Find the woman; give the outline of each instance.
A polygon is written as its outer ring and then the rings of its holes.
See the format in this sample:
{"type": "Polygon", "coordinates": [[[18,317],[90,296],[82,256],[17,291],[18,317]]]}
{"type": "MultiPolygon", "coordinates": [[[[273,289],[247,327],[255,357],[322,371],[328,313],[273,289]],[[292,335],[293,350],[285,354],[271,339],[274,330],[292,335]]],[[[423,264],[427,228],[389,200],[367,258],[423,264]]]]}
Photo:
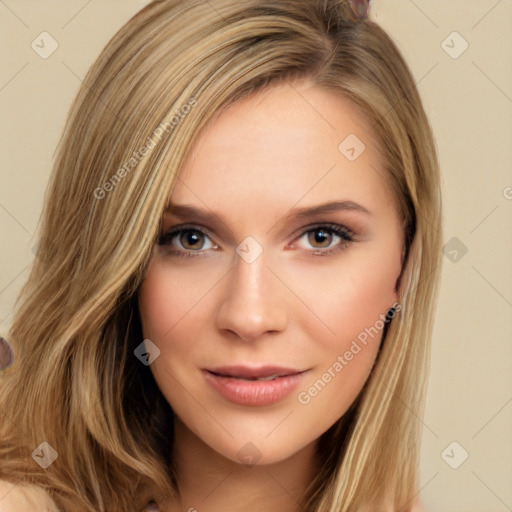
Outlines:
{"type": "Polygon", "coordinates": [[[21,297],[9,336],[17,358],[2,381],[1,477],[9,488],[45,490],[49,507],[68,511],[189,510],[374,511],[419,510],[418,463],[429,350],[440,271],[441,207],[438,166],[432,133],[413,79],[397,48],[381,28],[367,19],[368,3],[337,0],[227,0],[195,1],[165,0],[151,2],[115,35],[91,69],[72,107],[59,150],[45,207],[39,253],[21,297]]]}

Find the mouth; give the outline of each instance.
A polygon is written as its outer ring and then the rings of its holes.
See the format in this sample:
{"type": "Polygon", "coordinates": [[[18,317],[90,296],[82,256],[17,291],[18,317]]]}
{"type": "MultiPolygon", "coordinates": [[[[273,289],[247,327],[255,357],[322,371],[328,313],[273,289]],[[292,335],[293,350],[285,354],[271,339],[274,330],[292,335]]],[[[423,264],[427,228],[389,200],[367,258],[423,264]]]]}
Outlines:
{"type": "Polygon", "coordinates": [[[221,367],[202,370],[207,383],[224,398],[233,403],[246,406],[259,406],[270,405],[285,399],[300,384],[308,370],[270,366],[251,367],[240,365],[239,366],[221,367]]]}
{"type": "Polygon", "coordinates": [[[296,369],[274,366],[267,366],[253,367],[238,365],[240,366],[222,367],[204,370],[217,376],[249,381],[267,381],[274,380],[281,377],[285,377],[299,374],[304,372],[305,370],[296,369]]]}

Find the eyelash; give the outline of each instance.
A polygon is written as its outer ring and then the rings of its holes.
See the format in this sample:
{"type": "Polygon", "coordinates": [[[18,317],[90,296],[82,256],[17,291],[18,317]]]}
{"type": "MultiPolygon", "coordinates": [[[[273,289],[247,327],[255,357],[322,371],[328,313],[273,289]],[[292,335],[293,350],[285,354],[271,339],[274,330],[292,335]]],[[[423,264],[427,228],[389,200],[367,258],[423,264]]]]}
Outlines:
{"type": "MultiPolygon", "coordinates": [[[[319,248],[315,250],[307,250],[301,249],[302,252],[309,256],[318,256],[323,257],[347,248],[348,244],[353,242],[354,233],[344,226],[336,224],[326,223],[310,226],[298,236],[295,240],[299,240],[305,235],[312,232],[322,230],[332,235],[339,236],[342,240],[339,244],[326,250],[319,248]]],[[[213,235],[207,230],[197,226],[185,225],[187,226],[180,226],[178,229],[174,228],[159,237],[158,242],[158,246],[169,246],[172,240],[186,232],[190,231],[197,232],[211,239],[213,235]]],[[[186,257],[196,257],[207,251],[203,250],[191,251],[193,250],[175,250],[169,249],[167,253],[169,256],[186,257]]],[[[217,245],[213,240],[212,244],[217,245]]]]}

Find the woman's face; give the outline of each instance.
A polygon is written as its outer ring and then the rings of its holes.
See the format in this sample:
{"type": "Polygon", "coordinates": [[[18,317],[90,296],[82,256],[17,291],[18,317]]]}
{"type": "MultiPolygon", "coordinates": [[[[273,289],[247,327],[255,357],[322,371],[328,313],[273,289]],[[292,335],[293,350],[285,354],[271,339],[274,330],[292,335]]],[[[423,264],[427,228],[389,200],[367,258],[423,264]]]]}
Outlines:
{"type": "Polygon", "coordinates": [[[401,269],[403,232],[394,201],[383,178],[382,163],[363,118],[345,98],[305,82],[295,86],[279,85],[232,105],[203,134],[183,168],[171,198],[171,209],[164,214],[162,235],[138,294],[144,336],[161,351],[150,367],[157,384],[174,411],[183,432],[232,461],[263,464],[280,461],[310,446],[347,411],[366,381],[377,354],[387,310],[397,301],[395,285],[401,269]]]}

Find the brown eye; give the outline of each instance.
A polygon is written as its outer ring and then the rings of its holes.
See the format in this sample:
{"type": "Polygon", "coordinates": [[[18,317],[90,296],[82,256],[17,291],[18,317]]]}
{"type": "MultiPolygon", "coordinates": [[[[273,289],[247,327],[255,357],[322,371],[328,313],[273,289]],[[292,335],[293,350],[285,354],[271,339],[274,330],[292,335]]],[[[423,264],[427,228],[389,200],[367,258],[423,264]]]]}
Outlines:
{"type": "Polygon", "coordinates": [[[210,233],[198,228],[188,227],[178,228],[179,229],[170,230],[160,236],[158,240],[158,245],[166,249],[166,254],[173,256],[196,256],[201,255],[209,250],[218,250],[219,246],[212,241],[210,233]]]}
{"type": "Polygon", "coordinates": [[[340,250],[346,249],[354,240],[354,233],[349,229],[343,225],[333,224],[329,223],[310,227],[298,238],[298,247],[304,250],[305,253],[318,256],[326,256],[340,250]]]}
{"type": "Polygon", "coordinates": [[[318,248],[324,248],[329,247],[332,241],[332,232],[320,228],[310,231],[308,234],[308,241],[313,247],[318,248]]]}
{"type": "Polygon", "coordinates": [[[183,248],[189,250],[198,250],[203,248],[204,244],[204,234],[196,230],[185,230],[181,232],[179,238],[180,242],[183,248]]]}

